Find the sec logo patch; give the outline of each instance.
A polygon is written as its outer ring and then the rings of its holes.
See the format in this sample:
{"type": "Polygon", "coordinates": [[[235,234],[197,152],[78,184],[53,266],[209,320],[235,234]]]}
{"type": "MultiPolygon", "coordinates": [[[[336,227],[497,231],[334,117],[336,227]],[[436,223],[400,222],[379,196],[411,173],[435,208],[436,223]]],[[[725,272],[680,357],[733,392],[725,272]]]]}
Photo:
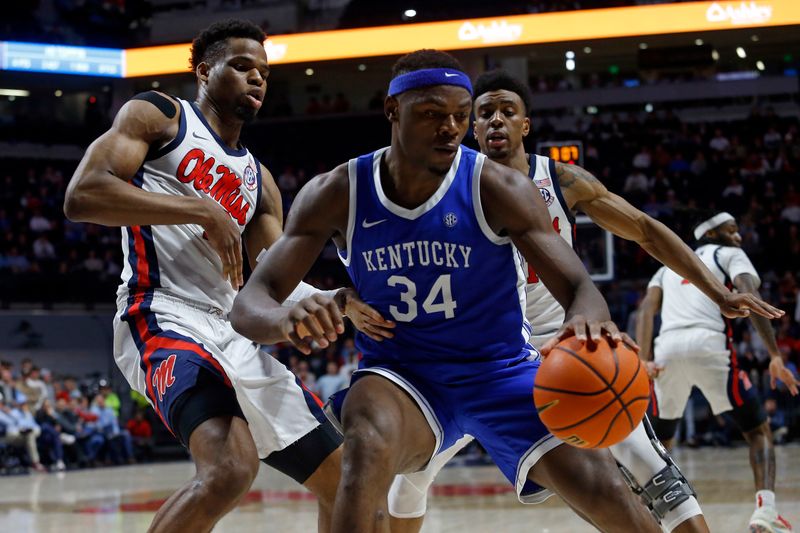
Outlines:
{"type": "Polygon", "coordinates": [[[251,166],[248,165],[244,171],[244,182],[247,189],[252,191],[256,189],[258,185],[256,173],[251,166]]]}
{"type": "Polygon", "coordinates": [[[554,199],[554,198],[548,189],[544,188],[539,189],[543,199],[548,207],[553,203],[554,199]]]}

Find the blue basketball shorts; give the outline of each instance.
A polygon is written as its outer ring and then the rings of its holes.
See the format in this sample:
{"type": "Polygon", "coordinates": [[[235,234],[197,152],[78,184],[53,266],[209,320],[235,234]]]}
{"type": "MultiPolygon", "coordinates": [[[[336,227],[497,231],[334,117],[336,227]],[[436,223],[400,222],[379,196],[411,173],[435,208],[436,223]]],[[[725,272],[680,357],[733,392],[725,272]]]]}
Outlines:
{"type": "MultiPolygon", "coordinates": [[[[514,364],[480,373],[480,379],[467,383],[443,384],[427,378],[416,369],[400,365],[364,364],[353,376],[353,382],[368,374],[380,375],[405,391],[413,398],[427,420],[436,439],[433,457],[449,448],[465,435],[471,435],[483,446],[506,477],[515,487],[519,500],[524,503],[540,503],[551,495],[550,491],[527,479],[528,471],[548,452],[563,443],[550,434],[540,420],[533,399],[533,385],[540,362],[523,358],[514,364]]],[[[342,398],[336,397],[337,402],[341,405],[342,398]]]]}

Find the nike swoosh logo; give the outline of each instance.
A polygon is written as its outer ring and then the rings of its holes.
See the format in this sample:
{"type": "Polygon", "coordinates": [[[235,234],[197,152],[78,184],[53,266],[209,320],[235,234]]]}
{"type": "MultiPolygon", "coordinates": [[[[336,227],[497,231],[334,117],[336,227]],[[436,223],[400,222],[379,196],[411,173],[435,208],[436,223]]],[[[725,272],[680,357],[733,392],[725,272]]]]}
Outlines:
{"type": "Polygon", "coordinates": [[[387,219],[383,219],[371,222],[368,222],[365,218],[362,222],[362,227],[366,229],[375,226],[384,222],[388,220],[387,219]]]}
{"type": "Polygon", "coordinates": [[[459,75],[455,73],[449,73],[445,72],[445,76],[448,77],[454,77],[459,75]]]}
{"type": "Polygon", "coordinates": [[[192,132],[193,137],[204,140],[209,140],[208,138],[197,135],[196,132],[192,132]]]}

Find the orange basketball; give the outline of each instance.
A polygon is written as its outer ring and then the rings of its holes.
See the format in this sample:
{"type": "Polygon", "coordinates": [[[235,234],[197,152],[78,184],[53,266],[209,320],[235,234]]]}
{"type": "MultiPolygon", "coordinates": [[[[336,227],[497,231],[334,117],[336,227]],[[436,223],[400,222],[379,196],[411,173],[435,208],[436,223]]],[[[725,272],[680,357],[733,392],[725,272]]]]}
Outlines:
{"type": "Polygon", "coordinates": [[[585,448],[604,448],[622,441],[643,419],[649,401],[649,382],[646,371],[637,354],[621,342],[614,348],[604,339],[591,350],[573,336],[558,344],[542,362],[535,379],[534,390],[534,401],[541,420],[553,435],[574,446],[585,448]]]}

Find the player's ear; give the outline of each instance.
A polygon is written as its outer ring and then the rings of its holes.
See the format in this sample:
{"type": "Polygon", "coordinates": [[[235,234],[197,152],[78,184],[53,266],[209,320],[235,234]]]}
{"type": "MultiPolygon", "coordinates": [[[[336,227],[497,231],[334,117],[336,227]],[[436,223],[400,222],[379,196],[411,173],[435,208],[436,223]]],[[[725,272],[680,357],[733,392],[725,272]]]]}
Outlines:
{"type": "Polygon", "coordinates": [[[531,126],[531,122],[530,117],[526,117],[523,121],[522,130],[522,136],[525,137],[529,134],[531,126]]]}
{"type": "Polygon", "coordinates": [[[386,96],[384,103],[384,111],[387,118],[390,122],[396,122],[398,119],[398,115],[399,103],[396,97],[392,96],[386,96]]]}
{"type": "Polygon", "coordinates": [[[211,69],[211,65],[206,62],[202,62],[197,65],[195,72],[198,79],[204,84],[208,82],[209,74],[211,69]]]}

